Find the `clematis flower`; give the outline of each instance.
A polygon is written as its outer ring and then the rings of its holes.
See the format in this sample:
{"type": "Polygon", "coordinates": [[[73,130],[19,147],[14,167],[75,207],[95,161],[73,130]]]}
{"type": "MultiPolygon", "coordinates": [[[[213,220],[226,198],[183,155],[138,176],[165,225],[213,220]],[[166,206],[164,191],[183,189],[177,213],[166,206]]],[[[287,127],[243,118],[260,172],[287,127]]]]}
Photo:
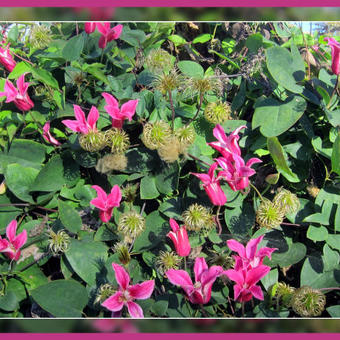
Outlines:
{"type": "Polygon", "coordinates": [[[235,270],[241,269],[245,269],[254,268],[260,265],[262,265],[264,257],[271,259],[271,255],[277,248],[262,247],[261,249],[257,250],[258,244],[263,240],[264,236],[263,234],[257,238],[252,239],[247,243],[246,247],[237,241],[233,239],[228,240],[227,243],[228,247],[233,251],[237,252],[241,261],[236,260],[235,266],[235,270]]]}
{"type": "Polygon", "coordinates": [[[130,280],[130,276],[122,266],[114,263],[112,263],[113,268],[115,272],[116,280],[119,286],[119,290],[113,295],[107,299],[101,304],[109,310],[115,312],[120,311],[125,306],[127,306],[130,316],[134,318],[142,318],[144,317],[142,308],[136,303],[132,300],[139,299],[149,299],[154,289],[155,280],[149,280],[139,284],[131,285],[129,284],[130,280]]]}
{"type": "Polygon", "coordinates": [[[90,34],[94,32],[96,28],[96,24],[97,26],[96,22],[86,22],[84,25],[85,32],[88,34],[90,34]]]}
{"type": "Polygon", "coordinates": [[[102,35],[99,40],[98,44],[100,48],[104,49],[106,47],[107,43],[111,41],[119,38],[121,34],[123,29],[123,25],[120,24],[112,28],[110,28],[110,22],[107,22],[103,23],[96,23],[98,31],[102,34],[102,35]]]}
{"type": "Polygon", "coordinates": [[[209,268],[208,267],[204,258],[202,257],[196,257],[194,266],[195,280],[195,284],[193,284],[192,280],[187,272],[183,270],[179,270],[171,269],[165,273],[170,282],[175,285],[182,287],[188,297],[190,302],[194,304],[205,304],[209,302],[211,295],[212,286],[215,281],[223,272],[223,268],[220,266],[213,266],[209,268]]]}
{"type": "Polygon", "coordinates": [[[13,58],[8,47],[8,46],[4,48],[0,47],[0,64],[1,64],[10,72],[12,72],[16,65],[16,63],[13,58]]]}
{"type": "Polygon", "coordinates": [[[234,191],[242,190],[249,186],[249,177],[254,175],[256,172],[250,167],[254,164],[263,162],[257,158],[252,158],[248,160],[246,164],[245,163],[242,157],[241,157],[236,154],[233,154],[227,159],[220,157],[216,159],[217,162],[223,170],[220,174],[228,183],[231,189],[234,191]]]}
{"type": "Polygon", "coordinates": [[[179,227],[179,226],[175,220],[171,218],[170,221],[170,225],[173,231],[169,232],[167,235],[173,242],[177,253],[178,255],[183,257],[188,256],[191,250],[190,241],[189,243],[188,235],[186,230],[186,226],[179,227]]]}
{"type": "Polygon", "coordinates": [[[116,185],[112,188],[111,193],[107,195],[105,191],[100,187],[96,185],[93,185],[92,188],[96,190],[97,194],[98,197],[94,198],[89,202],[100,210],[99,214],[100,218],[104,223],[109,222],[112,216],[112,212],[114,207],[119,207],[122,196],[121,191],[118,185],[116,185]]]}
{"type": "Polygon", "coordinates": [[[245,125],[241,126],[235,130],[227,137],[222,126],[218,124],[217,124],[213,130],[213,134],[218,141],[209,143],[206,143],[221,153],[224,158],[229,159],[233,153],[239,156],[241,155],[241,151],[239,146],[238,143],[239,138],[240,138],[238,134],[240,130],[246,128],[246,126],[245,125]]]}
{"type": "Polygon", "coordinates": [[[95,132],[97,131],[96,124],[99,117],[99,113],[96,107],[92,106],[86,121],[85,115],[83,111],[78,105],[74,105],[74,111],[76,119],[77,120],[63,120],[62,123],[67,127],[73,131],[75,132],[79,132],[83,134],[87,134],[90,132],[95,132]]]}
{"type": "Polygon", "coordinates": [[[214,173],[218,165],[217,163],[213,163],[210,167],[207,174],[191,173],[191,174],[196,176],[197,177],[203,182],[203,186],[213,205],[221,206],[225,204],[227,200],[226,196],[220,185],[219,180],[220,176],[222,175],[220,171],[216,179],[214,173]]]}
{"type": "Polygon", "coordinates": [[[21,252],[20,248],[26,243],[27,239],[27,234],[26,230],[22,231],[20,234],[16,235],[17,227],[17,222],[16,220],[12,220],[9,224],[6,229],[6,233],[7,239],[2,239],[0,235],[0,252],[2,252],[12,260],[18,261],[19,257],[20,259],[21,252]]]}
{"type": "Polygon", "coordinates": [[[48,120],[43,127],[43,138],[49,143],[58,146],[62,144],[52,136],[50,132],[50,123],[48,120]]]}
{"type": "Polygon", "coordinates": [[[340,73],[340,43],[338,42],[333,38],[326,37],[324,40],[327,41],[331,49],[332,63],[332,70],[335,75],[339,75],[340,73]]]}
{"type": "Polygon", "coordinates": [[[112,127],[114,127],[120,129],[122,128],[124,119],[129,119],[127,120],[131,121],[133,116],[134,116],[138,103],[138,99],[134,100],[130,100],[122,105],[120,109],[119,106],[117,99],[108,93],[101,93],[104,98],[107,104],[104,108],[112,118],[112,127]]]}
{"type": "Polygon", "coordinates": [[[263,300],[263,293],[261,287],[255,284],[259,281],[265,276],[267,275],[270,270],[270,266],[260,265],[256,267],[249,269],[231,269],[223,272],[228,278],[237,283],[234,286],[234,301],[238,300],[241,302],[246,302],[251,300],[253,296],[259,300],[263,300]]]}
{"type": "Polygon", "coordinates": [[[34,104],[28,95],[27,92],[29,84],[24,81],[25,73],[18,78],[17,83],[17,88],[13,85],[11,81],[7,80],[6,80],[4,88],[4,92],[0,92],[0,96],[6,96],[6,103],[13,102],[19,110],[25,111],[29,111],[34,105],[34,104]]]}

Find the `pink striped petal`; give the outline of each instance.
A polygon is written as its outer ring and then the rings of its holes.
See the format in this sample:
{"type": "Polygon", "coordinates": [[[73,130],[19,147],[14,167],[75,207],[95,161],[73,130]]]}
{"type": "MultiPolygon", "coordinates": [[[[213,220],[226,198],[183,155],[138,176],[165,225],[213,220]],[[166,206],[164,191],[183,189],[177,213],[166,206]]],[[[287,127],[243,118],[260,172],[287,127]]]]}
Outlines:
{"type": "Polygon", "coordinates": [[[15,239],[17,227],[17,222],[16,220],[12,220],[8,225],[6,229],[6,235],[9,241],[12,243],[13,240],[15,239]]]}
{"type": "Polygon", "coordinates": [[[107,205],[111,207],[118,207],[120,204],[120,200],[121,202],[122,196],[121,191],[118,185],[114,185],[112,189],[111,188],[111,192],[107,197],[107,205]]]}
{"type": "Polygon", "coordinates": [[[171,218],[170,218],[169,222],[170,224],[171,229],[172,227],[173,232],[175,232],[176,234],[177,229],[178,231],[180,227],[179,226],[175,220],[171,218]]]}
{"type": "Polygon", "coordinates": [[[201,276],[203,272],[208,270],[208,267],[206,262],[204,258],[202,257],[197,257],[195,261],[194,267],[195,279],[196,282],[201,281],[201,276]]]}
{"type": "Polygon", "coordinates": [[[253,239],[250,240],[247,244],[246,249],[246,253],[244,257],[247,257],[248,259],[252,259],[254,258],[256,254],[257,248],[260,242],[263,240],[264,236],[265,235],[261,235],[260,237],[253,239]]]}
{"type": "Polygon", "coordinates": [[[130,295],[133,299],[147,299],[151,296],[154,289],[155,282],[153,281],[155,280],[149,280],[139,284],[133,285],[128,288],[128,291],[130,295]]]}
{"type": "Polygon", "coordinates": [[[134,116],[138,103],[138,99],[134,100],[130,100],[121,106],[121,111],[122,115],[130,121],[131,121],[133,116],[134,116]]]}
{"type": "Polygon", "coordinates": [[[118,264],[112,263],[113,268],[115,272],[116,281],[123,290],[126,290],[129,284],[130,278],[129,274],[127,272],[122,266],[118,264]]]}
{"type": "Polygon", "coordinates": [[[119,24],[120,25],[115,25],[117,26],[113,27],[114,34],[113,39],[117,39],[119,38],[121,34],[123,29],[123,25],[119,24]]]}
{"type": "Polygon", "coordinates": [[[123,294],[120,290],[113,295],[104,301],[101,305],[108,309],[108,310],[116,312],[116,311],[120,311],[123,308],[124,304],[121,298],[123,294]]]}
{"type": "Polygon", "coordinates": [[[193,286],[192,280],[187,272],[183,270],[179,270],[171,269],[165,273],[170,282],[175,285],[183,287],[193,286]]]}
{"type": "Polygon", "coordinates": [[[88,116],[87,119],[87,123],[92,130],[96,130],[96,124],[98,120],[99,116],[99,114],[98,109],[94,106],[92,106],[88,116]]]}
{"type": "Polygon", "coordinates": [[[99,186],[98,185],[94,185],[90,188],[94,188],[92,189],[96,190],[98,198],[103,201],[106,201],[107,199],[107,195],[105,191],[99,186]]]}
{"type": "Polygon", "coordinates": [[[19,249],[20,248],[26,243],[27,239],[27,232],[28,231],[24,230],[19,234],[18,234],[12,242],[13,245],[15,249],[19,249]]]}
{"type": "Polygon", "coordinates": [[[235,240],[231,239],[227,241],[227,243],[228,247],[233,251],[237,252],[239,255],[240,256],[244,258],[246,257],[246,252],[245,248],[242,244],[235,240]]]}
{"type": "Polygon", "coordinates": [[[262,290],[260,286],[255,285],[249,288],[249,289],[254,297],[260,300],[264,300],[264,298],[262,290]]]}
{"type": "Polygon", "coordinates": [[[144,316],[142,308],[136,303],[129,301],[131,302],[127,302],[127,305],[130,316],[134,318],[143,318],[144,316]]]}

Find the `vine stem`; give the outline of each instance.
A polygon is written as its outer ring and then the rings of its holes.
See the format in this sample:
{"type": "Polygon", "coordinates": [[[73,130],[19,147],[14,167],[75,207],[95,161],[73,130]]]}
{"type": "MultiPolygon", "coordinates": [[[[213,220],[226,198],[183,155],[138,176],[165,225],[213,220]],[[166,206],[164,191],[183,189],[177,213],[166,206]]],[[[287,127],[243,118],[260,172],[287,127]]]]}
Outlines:
{"type": "Polygon", "coordinates": [[[328,288],[322,288],[318,289],[321,291],[326,290],[340,290],[340,287],[330,287],[328,288]]]}
{"type": "Polygon", "coordinates": [[[264,201],[263,197],[257,188],[250,182],[249,181],[250,186],[256,191],[259,196],[259,198],[262,200],[260,201],[264,201]]]}
{"type": "Polygon", "coordinates": [[[184,269],[186,272],[187,268],[187,264],[186,257],[184,257],[184,269]]]}
{"type": "Polygon", "coordinates": [[[174,127],[175,113],[173,102],[171,90],[168,91],[169,98],[172,114],[172,124],[171,129],[172,127],[172,132],[174,131],[174,127]]]}
{"type": "Polygon", "coordinates": [[[22,57],[13,52],[11,53],[20,59],[27,62],[33,66],[35,65],[30,61],[29,60],[22,57]]]}
{"type": "Polygon", "coordinates": [[[203,101],[203,97],[204,97],[203,93],[200,94],[200,99],[196,114],[195,114],[193,118],[191,118],[185,126],[187,127],[191,122],[195,121],[200,111],[203,101]]]}
{"type": "Polygon", "coordinates": [[[19,272],[22,272],[26,270],[38,262],[42,259],[46,257],[48,254],[49,256],[49,252],[45,253],[38,259],[34,261],[22,268],[19,272]]]}
{"type": "Polygon", "coordinates": [[[207,165],[209,167],[212,165],[208,163],[202,160],[201,160],[195,156],[191,154],[188,153],[188,156],[193,159],[202,163],[203,164],[207,165]]]}
{"type": "Polygon", "coordinates": [[[219,205],[217,209],[216,216],[216,222],[218,226],[218,235],[221,235],[222,231],[222,227],[219,219],[220,209],[221,209],[221,205],[219,205]]]}

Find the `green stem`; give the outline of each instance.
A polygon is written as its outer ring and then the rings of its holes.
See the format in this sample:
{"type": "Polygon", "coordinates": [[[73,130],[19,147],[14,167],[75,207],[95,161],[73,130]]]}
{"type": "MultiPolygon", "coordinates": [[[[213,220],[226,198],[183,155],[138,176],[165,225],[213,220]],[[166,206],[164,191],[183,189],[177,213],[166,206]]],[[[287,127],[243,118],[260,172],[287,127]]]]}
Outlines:
{"type": "Polygon", "coordinates": [[[200,99],[196,114],[195,114],[193,118],[191,118],[185,126],[187,127],[191,122],[195,121],[200,111],[203,101],[204,96],[202,92],[200,95],[200,99]]]}
{"type": "Polygon", "coordinates": [[[174,127],[175,113],[173,102],[171,90],[168,91],[169,98],[172,114],[172,124],[171,129],[172,127],[172,132],[174,131],[174,127]]]}
{"type": "Polygon", "coordinates": [[[22,268],[19,272],[22,272],[26,270],[32,266],[37,263],[42,259],[46,257],[48,254],[49,256],[49,252],[48,252],[44,254],[40,257],[40,258],[34,261],[22,268]]]}
{"type": "Polygon", "coordinates": [[[259,197],[263,202],[264,200],[264,199],[258,189],[250,182],[249,181],[250,186],[256,191],[259,197]]]}
{"type": "Polygon", "coordinates": [[[206,162],[201,160],[195,156],[191,154],[188,153],[188,156],[193,159],[202,163],[203,164],[207,165],[209,167],[212,165],[206,162]]]}

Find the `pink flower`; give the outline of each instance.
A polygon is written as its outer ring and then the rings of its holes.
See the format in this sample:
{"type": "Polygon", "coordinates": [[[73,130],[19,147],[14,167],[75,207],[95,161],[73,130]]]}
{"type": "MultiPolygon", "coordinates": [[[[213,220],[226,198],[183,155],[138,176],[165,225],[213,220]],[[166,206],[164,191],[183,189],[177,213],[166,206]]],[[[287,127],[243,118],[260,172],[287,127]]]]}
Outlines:
{"type": "Polygon", "coordinates": [[[88,134],[89,132],[93,132],[97,131],[96,124],[97,121],[99,117],[99,113],[96,107],[92,106],[86,121],[85,115],[81,108],[77,105],[74,105],[74,111],[76,119],[77,120],[63,120],[62,123],[67,127],[73,131],[75,132],[79,132],[83,134],[88,134]]]}
{"type": "Polygon", "coordinates": [[[262,265],[264,257],[271,259],[271,255],[277,248],[264,247],[258,250],[257,251],[258,244],[263,240],[264,236],[263,234],[257,238],[250,240],[245,247],[237,241],[233,239],[228,240],[227,243],[228,247],[233,251],[237,252],[241,261],[237,259],[235,265],[235,270],[242,269],[242,268],[247,269],[254,268],[260,265],[262,265]]]}
{"type": "Polygon", "coordinates": [[[122,320],[116,319],[118,320],[106,319],[96,319],[98,320],[93,320],[91,324],[97,330],[101,332],[111,332],[119,330],[124,333],[138,333],[138,330],[131,320],[122,320]]]}
{"type": "Polygon", "coordinates": [[[188,297],[190,302],[194,304],[205,304],[209,302],[211,295],[212,286],[215,281],[223,272],[223,268],[220,266],[213,266],[209,268],[208,267],[204,258],[203,257],[199,257],[195,259],[194,269],[195,277],[195,284],[193,284],[191,279],[188,273],[184,270],[180,270],[170,269],[165,273],[170,282],[175,285],[182,287],[188,297]]]}
{"type": "Polygon", "coordinates": [[[121,34],[123,29],[123,25],[120,24],[112,28],[110,28],[110,22],[107,22],[103,23],[96,23],[98,31],[102,34],[102,35],[99,40],[98,44],[100,48],[104,49],[106,47],[107,43],[111,41],[119,38],[121,34]]]}
{"type": "Polygon", "coordinates": [[[6,103],[13,102],[19,110],[26,111],[30,110],[34,105],[34,104],[29,97],[27,93],[28,88],[29,84],[24,81],[25,73],[18,78],[17,83],[17,88],[15,88],[11,81],[7,80],[6,80],[4,88],[4,92],[0,92],[0,96],[6,96],[6,103]]]}
{"type": "Polygon", "coordinates": [[[248,269],[231,269],[223,272],[229,279],[236,282],[236,285],[234,285],[234,300],[238,300],[241,302],[246,302],[251,300],[253,296],[259,300],[263,300],[263,293],[261,287],[255,284],[260,280],[267,275],[270,270],[270,266],[260,265],[256,267],[248,269]]]}
{"type": "Polygon", "coordinates": [[[249,177],[254,175],[256,173],[255,170],[251,169],[251,166],[256,163],[261,163],[262,161],[257,158],[250,158],[245,165],[243,158],[236,154],[232,154],[228,159],[222,157],[215,159],[220,166],[224,170],[218,175],[223,177],[228,183],[232,190],[235,191],[242,190],[249,186],[249,177]]]}
{"type": "Polygon", "coordinates": [[[339,75],[340,73],[340,44],[333,38],[332,38],[327,37],[323,39],[329,43],[327,44],[331,47],[332,65],[332,70],[335,75],[339,75]]]}
{"type": "Polygon", "coordinates": [[[234,131],[227,137],[221,125],[217,124],[213,130],[213,134],[218,141],[209,143],[207,144],[209,145],[221,153],[224,158],[229,159],[233,153],[239,156],[241,155],[241,151],[239,146],[238,143],[239,138],[240,138],[238,134],[239,133],[241,129],[246,128],[246,126],[245,125],[241,126],[234,131]]]}
{"type": "Polygon", "coordinates": [[[16,220],[12,220],[9,224],[6,229],[6,233],[7,239],[2,239],[0,235],[0,252],[2,252],[12,260],[18,261],[20,257],[21,253],[20,248],[26,243],[27,239],[27,234],[26,230],[17,235],[16,236],[17,226],[17,222],[16,220]]]}
{"type": "Polygon", "coordinates": [[[58,146],[62,144],[52,136],[50,132],[50,123],[48,120],[43,127],[43,138],[49,143],[58,146]]]}
{"type": "Polygon", "coordinates": [[[134,318],[142,318],[144,317],[142,308],[136,303],[132,300],[139,299],[149,299],[154,289],[155,280],[149,280],[139,284],[133,285],[129,285],[130,280],[130,276],[122,266],[114,263],[112,263],[113,268],[115,272],[116,280],[120,288],[117,292],[102,303],[102,306],[106,307],[109,310],[115,312],[122,310],[123,306],[127,306],[130,316],[134,318]]]}
{"type": "Polygon", "coordinates": [[[104,190],[100,187],[96,185],[94,185],[91,187],[97,191],[97,198],[91,200],[90,203],[96,207],[100,210],[99,214],[100,218],[104,223],[109,222],[112,216],[112,212],[114,207],[119,207],[122,196],[120,189],[118,185],[116,185],[112,188],[111,193],[107,195],[104,190]]]}
{"type": "Polygon", "coordinates": [[[0,47],[0,63],[10,72],[12,72],[16,65],[16,63],[10,53],[8,46],[4,48],[0,47]]]}
{"type": "Polygon", "coordinates": [[[187,232],[185,226],[179,227],[179,226],[175,220],[171,218],[170,221],[170,225],[173,231],[170,231],[167,235],[173,242],[177,253],[178,255],[183,257],[188,256],[191,250],[190,242],[189,241],[187,232]]]}
{"type": "Polygon", "coordinates": [[[191,173],[200,179],[203,183],[203,186],[213,205],[221,206],[225,204],[227,200],[226,196],[220,185],[219,181],[220,175],[221,177],[221,172],[219,173],[217,178],[216,179],[214,173],[218,165],[217,163],[213,163],[210,167],[208,173],[208,174],[191,173]]]}
{"type": "Polygon", "coordinates": [[[96,24],[97,26],[96,22],[86,22],[84,25],[85,32],[88,34],[90,34],[94,32],[96,28],[96,24]]]}
{"type": "Polygon", "coordinates": [[[108,93],[102,93],[103,98],[104,97],[107,104],[104,108],[112,118],[112,127],[118,128],[121,129],[123,125],[123,121],[127,118],[130,122],[131,121],[133,116],[134,116],[138,103],[138,99],[134,100],[130,100],[122,105],[120,109],[119,106],[118,102],[113,96],[108,93]]]}

